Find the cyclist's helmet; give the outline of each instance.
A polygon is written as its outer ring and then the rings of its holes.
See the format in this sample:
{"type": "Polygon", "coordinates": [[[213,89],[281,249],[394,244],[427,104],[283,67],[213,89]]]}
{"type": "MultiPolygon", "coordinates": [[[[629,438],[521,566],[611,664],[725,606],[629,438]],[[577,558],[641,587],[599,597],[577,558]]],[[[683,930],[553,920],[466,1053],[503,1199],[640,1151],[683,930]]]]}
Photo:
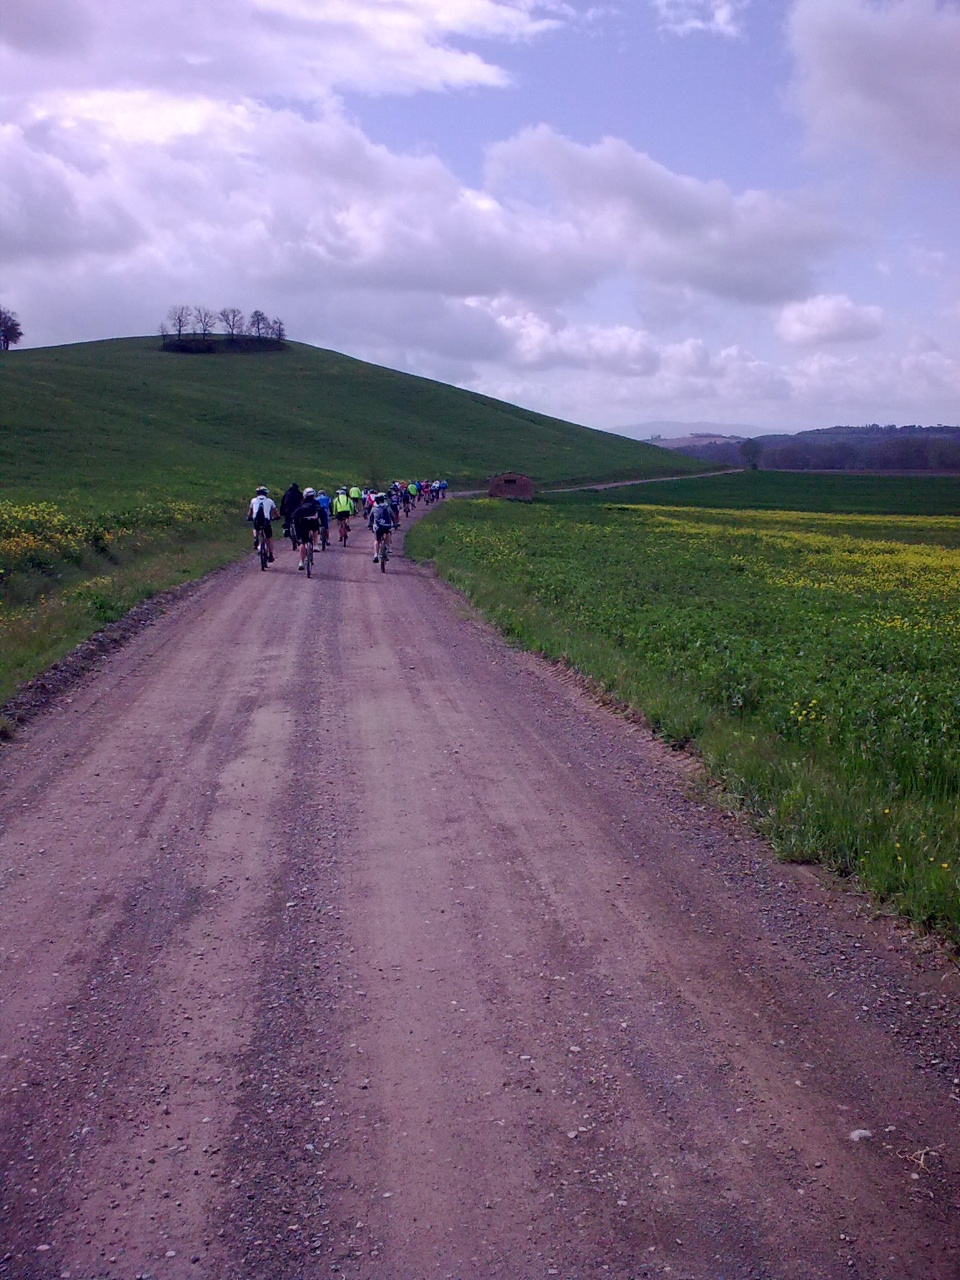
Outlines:
{"type": "Polygon", "coordinates": [[[315,497],[316,493],[315,489],[311,487],[307,487],[303,492],[304,498],[315,497]]]}
{"type": "Polygon", "coordinates": [[[376,502],[382,504],[387,502],[388,498],[386,493],[381,492],[377,494],[376,498],[376,502]]]}
{"type": "Polygon", "coordinates": [[[259,495],[269,495],[269,490],[266,486],[262,486],[262,485],[257,487],[256,493],[259,495]]]}

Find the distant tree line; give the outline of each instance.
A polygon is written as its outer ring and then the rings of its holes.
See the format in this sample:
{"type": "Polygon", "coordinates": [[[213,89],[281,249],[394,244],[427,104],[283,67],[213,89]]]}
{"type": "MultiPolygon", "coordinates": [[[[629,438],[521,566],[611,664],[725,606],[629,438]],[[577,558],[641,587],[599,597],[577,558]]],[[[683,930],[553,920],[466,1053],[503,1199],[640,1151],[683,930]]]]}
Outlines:
{"type": "Polygon", "coordinates": [[[719,465],[748,466],[755,469],[803,471],[924,472],[960,472],[960,425],[882,425],[874,423],[861,426],[842,426],[787,435],[781,434],[762,436],[740,441],[735,440],[684,444],[678,451],[719,465]]]}
{"type": "Polygon", "coordinates": [[[280,349],[287,339],[285,325],[279,317],[270,318],[263,310],[255,309],[247,319],[237,307],[224,307],[217,313],[206,306],[172,305],[159,331],[164,349],[197,353],[210,353],[223,346],[236,349],[280,349]],[[219,324],[223,336],[215,334],[219,324]]]}

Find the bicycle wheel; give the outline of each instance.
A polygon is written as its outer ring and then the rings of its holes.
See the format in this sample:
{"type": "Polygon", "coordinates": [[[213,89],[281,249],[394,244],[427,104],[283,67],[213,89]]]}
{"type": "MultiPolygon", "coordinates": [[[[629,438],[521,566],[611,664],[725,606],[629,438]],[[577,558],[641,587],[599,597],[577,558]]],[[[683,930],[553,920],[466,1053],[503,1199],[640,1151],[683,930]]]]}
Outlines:
{"type": "Polygon", "coordinates": [[[261,535],[259,546],[260,567],[263,572],[267,569],[269,555],[265,536],[261,535]]]}
{"type": "Polygon", "coordinates": [[[306,575],[308,579],[311,577],[313,564],[313,543],[308,539],[306,546],[305,562],[306,566],[306,575]]]}

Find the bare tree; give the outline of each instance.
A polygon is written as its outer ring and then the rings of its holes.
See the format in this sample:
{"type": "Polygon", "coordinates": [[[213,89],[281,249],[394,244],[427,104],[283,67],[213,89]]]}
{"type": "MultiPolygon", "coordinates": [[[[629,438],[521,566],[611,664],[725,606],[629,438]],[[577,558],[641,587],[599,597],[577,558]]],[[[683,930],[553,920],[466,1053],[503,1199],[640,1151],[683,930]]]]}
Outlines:
{"type": "Polygon", "coordinates": [[[5,351],[22,340],[23,333],[17,315],[5,308],[0,308],[0,349],[5,351]]]}
{"type": "Polygon", "coordinates": [[[284,342],[286,335],[285,327],[281,319],[277,316],[271,323],[272,336],[279,342],[284,342]]]}
{"type": "Polygon", "coordinates": [[[194,307],[194,321],[195,327],[204,338],[208,337],[212,332],[217,318],[214,312],[208,308],[201,306],[194,307]]]}
{"type": "Polygon", "coordinates": [[[169,309],[167,318],[178,340],[182,339],[184,331],[191,323],[192,315],[192,307],[181,304],[173,306],[169,309]]]}
{"type": "Polygon", "coordinates": [[[270,331],[270,323],[267,316],[263,311],[256,309],[251,314],[248,326],[248,332],[253,336],[260,338],[268,335],[270,331]]]}
{"type": "Polygon", "coordinates": [[[245,326],[245,319],[243,313],[235,307],[224,307],[219,313],[219,320],[230,337],[235,338],[243,334],[245,326]]]}

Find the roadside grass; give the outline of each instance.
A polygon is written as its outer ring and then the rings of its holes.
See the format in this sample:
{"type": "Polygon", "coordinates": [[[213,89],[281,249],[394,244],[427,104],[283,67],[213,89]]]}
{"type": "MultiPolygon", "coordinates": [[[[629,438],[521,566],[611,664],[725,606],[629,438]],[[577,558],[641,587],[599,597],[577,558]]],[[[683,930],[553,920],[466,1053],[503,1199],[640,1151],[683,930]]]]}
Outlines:
{"type": "Polygon", "coordinates": [[[440,573],[463,591],[515,642],[566,662],[598,681],[606,691],[641,711],[653,728],[672,744],[695,743],[708,769],[786,859],[821,862],[843,874],[856,874],[878,899],[960,943],[960,518],[850,516],[617,505],[537,503],[525,508],[483,501],[451,504],[415,526],[405,538],[408,554],[435,562],[440,573]]]}
{"type": "Polygon", "coordinates": [[[540,500],[553,504],[574,502],[591,505],[619,502],[632,504],[689,506],[747,510],[785,510],[830,513],[898,515],[960,515],[960,477],[929,475],[902,476],[743,471],[722,475],[683,478],[620,488],[614,491],[589,489],[576,494],[542,494],[540,500]]]}
{"type": "Polygon", "coordinates": [[[123,531],[98,550],[89,545],[78,548],[72,560],[50,558],[45,565],[20,566],[0,599],[0,706],[13,695],[19,685],[42,672],[80,642],[109,622],[118,620],[135,605],[167,589],[200,576],[248,553],[250,542],[247,525],[233,513],[214,512],[201,522],[194,520],[151,530],[123,531]]]}

